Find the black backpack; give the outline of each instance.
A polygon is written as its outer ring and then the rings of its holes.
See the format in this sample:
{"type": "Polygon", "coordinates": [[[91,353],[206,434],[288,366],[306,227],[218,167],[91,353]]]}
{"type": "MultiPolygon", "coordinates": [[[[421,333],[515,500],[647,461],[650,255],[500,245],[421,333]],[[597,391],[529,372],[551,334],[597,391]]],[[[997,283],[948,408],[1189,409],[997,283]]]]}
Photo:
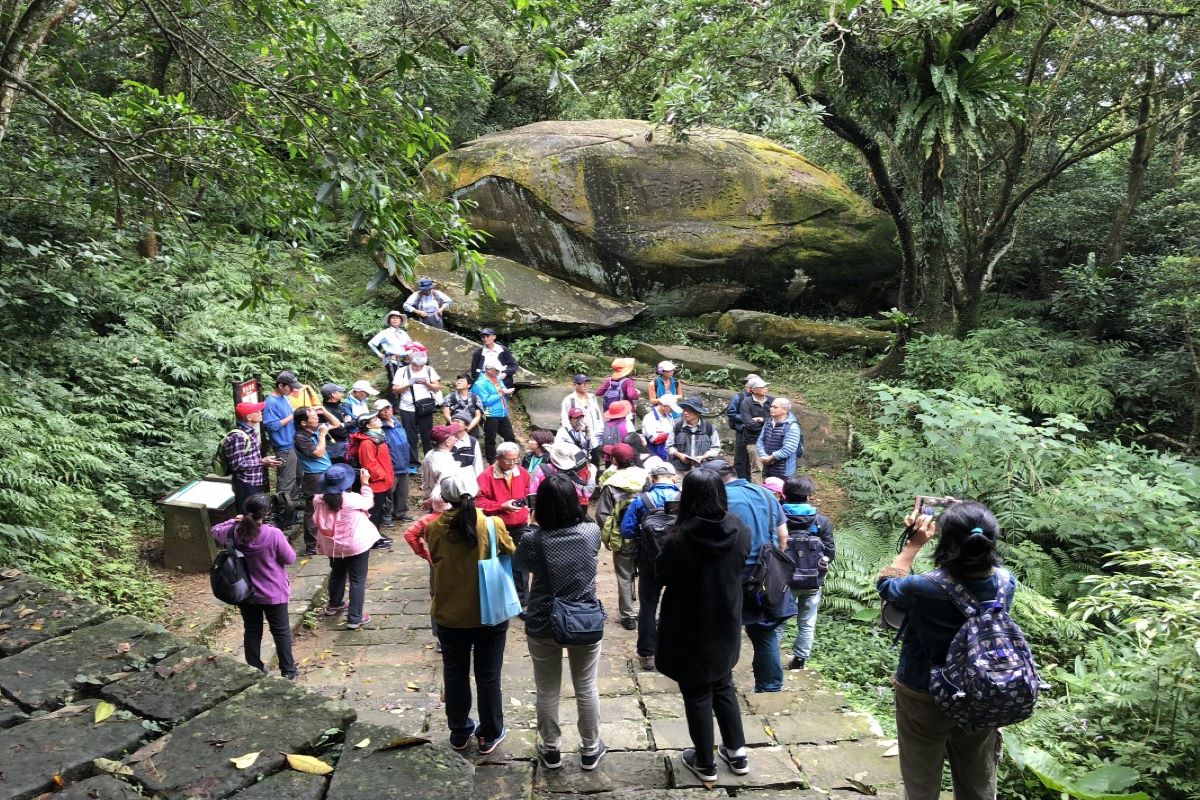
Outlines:
{"type": "Polygon", "coordinates": [[[794,562],[789,554],[779,550],[774,544],[766,543],[760,548],[757,561],[745,573],[743,577],[744,601],[748,608],[772,609],[778,607],[789,590],[790,582],[795,566],[794,562]]]}
{"type": "Polygon", "coordinates": [[[654,577],[654,563],[661,550],[661,543],[664,537],[674,529],[677,521],[677,501],[670,501],[662,507],[658,505],[653,494],[648,491],[640,495],[646,513],[643,518],[639,528],[638,545],[639,571],[650,577],[654,577]]]}
{"type": "Polygon", "coordinates": [[[725,410],[729,428],[735,432],[741,429],[740,405],[744,397],[744,392],[737,392],[730,400],[725,410]]]}
{"type": "Polygon", "coordinates": [[[217,554],[210,570],[210,581],[213,594],[219,600],[227,604],[236,605],[246,602],[254,592],[248,573],[245,557],[234,545],[232,531],[230,531],[225,548],[217,554]]]}
{"type": "Polygon", "coordinates": [[[793,589],[804,591],[811,591],[821,588],[830,565],[829,558],[825,555],[824,544],[819,535],[821,531],[818,514],[808,515],[788,516],[788,552],[795,563],[790,584],[793,589]]]}

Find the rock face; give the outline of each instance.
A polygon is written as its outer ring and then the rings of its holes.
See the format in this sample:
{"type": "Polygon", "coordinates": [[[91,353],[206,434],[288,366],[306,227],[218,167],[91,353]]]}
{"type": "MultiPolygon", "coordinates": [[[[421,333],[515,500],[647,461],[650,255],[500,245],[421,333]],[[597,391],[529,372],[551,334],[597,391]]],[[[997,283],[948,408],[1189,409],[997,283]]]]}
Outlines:
{"type": "Polygon", "coordinates": [[[472,224],[491,234],[483,249],[594,290],[645,301],[652,315],[688,315],[729,308],[740,301],[771,308],[841,301],[871,304],[871,288],[893,278],[899,265],[892,222],[839,179],[790,150],[762,138],[720,129],[697,130],[685,141],[673,141],[668,130],[634,120],[548,121],[484,136],[434,160],[424,172],[431,192],[476,203],[466,214],[472,224]]]}
{"type": "Polygon", "coordinates": [[[777,350],[786,344],[795,344],[806,349],[835,355],[854,348],[861,348],[873,353],[883,352],[892,344],[893,334],[855,327],[788,318],[762,312],[736,309],[722,314],[715,323],[715,329],[734,342],[756,342],[777,350]]]}
{"type": "Polygon", "coordinates": [[[755,365],[734,355],[688,346],[673,346],[638,342],[632,352],[640,363],[647,365],[647,371],[653,370],[655,365],[662,360],[669,360],[687,371],[693,376],[703,377],[706,373],[727,371],[731,380],[744,382],[745,376],[760,371],[755,365]]]}
{"type": "Polygon", "coordinates": [[[417,274],[432,277],[455,302],[446,321],[460,328],[494,327],[509,337],[534,335],[557,336],[580,334],[617,327],[632,321],[646,306],[636,301],[615,299],[599,293],[577,287],[512,260],[498,256],[486,256],[486,269],[498,273],[495,301],[476,288],[469,293],[465,291],[463,270],[452,270],[452,253],[418,256],[417,274]]]}
{"type": "MultiPolygon", "coordinates": [[[[413,339],[428,347],[429,362],[442,378],[442,392],[447,393],[453,391],[455,374],[469,371],[473,351],[482,345],[478,339],[472,340],[446,330],[436,329],[417,322],[410,322],[406,330],[413,339]]],[[[517,371],[516,380],[517,387],[542,385],[545,381],[537,375],[522,368],[517,371]]],[[[378,382],[378,389],[383,390],[384,375],[378,382]]],[[[507,341],[501,339],[501,344],[508,345],[507,341]]]]}

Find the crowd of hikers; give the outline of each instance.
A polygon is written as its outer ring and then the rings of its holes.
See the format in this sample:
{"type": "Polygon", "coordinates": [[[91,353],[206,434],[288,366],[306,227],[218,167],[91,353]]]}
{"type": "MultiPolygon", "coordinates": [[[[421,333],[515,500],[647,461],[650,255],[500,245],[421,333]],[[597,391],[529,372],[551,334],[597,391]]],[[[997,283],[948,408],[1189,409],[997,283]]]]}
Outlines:
{"type": "MultiPolygon", "coordinates": [[[[265,672],[259,648],[266,619],[284,678],[298,677],[287,621],[288,567],[297,557],[285,534],[292,502],[302,513],[303,554],[329,557],[327,617],[344,616],[348,630],[371,625],[364,603],[371,553],[394,544],[385,532],[399,525],[412,552],[429,563],[432,632],[443,662],[444,696],[450,745],[462,751],[474,737],[480,754],[492,753],[504,738],[503,659],[510,617],[523,619],[535,681],[540,763],[550,770],[563,767],[559,706],[564,652],[578,709],[579,765],[594,770],[607,752],[601,735],[597,675],[607,614],[595,594],[600,550],[610,551],[619,603],[611,623],[635,632],[639,667],[677,681],[693,746],[680,755],[685,766],[707,785],[718,779],[718,762],[739,776],[751,769],[733,675],[744,633],[753,647],[753,691],[781,692],[787,670],[804,670],[811,655],[825,575],[836,557],[834,525],[819,509],[813,481],[799,471],[805,439],[787,398],[771,396],[767,380],[752,374],[722,410],[686,394],[674,363],[661,361],[646,385],[645,413],[633,358],[617,358],[596,388],[588,375],[575,375],[556,430],[534,430],[519,444],[510,413],[520,365],[491,328],[483,329],[469,368],[445,385],[404,312],[391,310],[368,346],[380,359],[387,385],[324,383],[319,404],[295,399],[304,390],[293,371],[280,371],[265,402],[238,404],[238,423],[221,444],[240,515],[212,529],[219,544],[234,543],[244,554],[254,592],[239,608],[245,623],[245,660],[265,672]],[[724,412],[735,441],[726,447],[711,420],[724,412]],[[782,657],[785,622],[797,621],[787,658],[782,657]],[[500,583],[481,577],[493,563],[503,566],[500,583]],[[276,472],[276,491],[267,495],[266,469],[276,472]],[[471,719],[473,669],[478,720],[471,719]],[[270,448],[260,448],[260,426],[270,448]]],[[[999,527],[990,511],[978,503],[953,501],[940,508],[913,507],[897,558],[877,579],[880,596],[906,615],[895,685],[901,773],[909,800],[939,797],[943,759],[949,760],[957,798],[995,798],[998,727],[1024,711],[1010,691],[992,699],[1007,712],[964,714],[942,702],[967,621],[1000,619],[987,630],[1020,638],[1006,615],[1016,585],[995,553],[999,527]],[[912,559],[936,535],[935,572],[911,575],[912,559]]],[[[441,328],[450,300],[425,278],[403,307],[423,324],[441,328]]],[[[1011,671],[1027,683],[1032,661],[1011,671]]]]}

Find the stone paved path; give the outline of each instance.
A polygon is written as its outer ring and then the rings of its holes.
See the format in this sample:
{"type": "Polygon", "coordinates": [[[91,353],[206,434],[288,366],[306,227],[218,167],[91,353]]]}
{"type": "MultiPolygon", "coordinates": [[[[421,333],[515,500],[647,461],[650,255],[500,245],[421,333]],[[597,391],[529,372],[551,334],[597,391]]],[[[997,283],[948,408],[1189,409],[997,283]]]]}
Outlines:
{"type": "MultiPolygon", "coordinates": [[[[634,635],[610,620],[604,641],[600,678],[602,736],[611,751],[595,772],[583,773],[573,752],[578,743],[573,725],[576,719],[568,671],[564,669],[562,721],[565,769],[546,771],[535,760],[534,685],[522,622],[514,619],[509,632],[503,674],[506,720],[510,733],[495,754],[478,758],[472,743],[465,756],[476,762],[475,798],[563,798],[586,794],[593,797],[685,798],[707,794],[679,761],[679,750],[690,745],[677,685],[660,674],[638,671],[634,635]]],[[[362,723],[390,725],[443,743],[447,734],[441,696],[441,663],[430,632],[426,563],[410,552],[397,529],[393,551],[372,553],[366,608],[374,620],[367,629],[344,631],[341,619],[320,619],[314,628],[301,633],[295,646],[305,686],[355,707],[362,723]]],[[[739,777],[722,768],[715,794],[769,798],[859,797],[852,780],[875,788],[881,798],[901,797],[893,741],[880,739],[875,722],[848,709],[844,698],[810,671],[788,673],[785,691],[777,694],[752,694],[750,645],[746,639],[735,677],[741,691],[745,727],[751,748],[751,774],[739,777]]],[[[293,596],[322,602],[326,559],[314,558],[299,562],[293,596]]],[[[616,609],[616,585],[608,553],[603,550],[598,589],[607,609],[616,609]]]]}

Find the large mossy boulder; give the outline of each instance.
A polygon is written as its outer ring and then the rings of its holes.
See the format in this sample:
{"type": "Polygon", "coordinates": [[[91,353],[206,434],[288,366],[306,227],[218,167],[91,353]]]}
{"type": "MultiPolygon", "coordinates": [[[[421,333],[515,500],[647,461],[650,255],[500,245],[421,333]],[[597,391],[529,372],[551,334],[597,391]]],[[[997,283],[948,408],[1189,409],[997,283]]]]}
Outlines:
{"type": "Polygon", "coordinates": [[[894,338],[891,333],[850,326],[784,317],[764,312],[735,309],[722,314],[716,321],[715,329],[733,342],[755,342],[776,350],[787,344],[795,344],[803,349],[835,355],[857,347],[871,353],[879,353],[888,349],[894,338]]]}
{"type": "Polygon", "coordinates": [[[697,129],[685,140],[673,139],[668,129],[633,120],[548,121],[483,136],[435,159],[424,172],[430,192],[472,202],[466,213],[470,223],[490,234],[483,248],[597,292],[644,301],[653,315],[690,315],[742,305],[779,308],[818,303],[849,308],[873,304],[876,290],[896,275],[899,262],[892,221],[855,193],[841,179],[768,139],[721,129],[697,129]]]}
{"type": "MultiPolygon", "coordinates": [[[[630,322],[644,310],[644,304],[633,300],[618,300],[600,293],[581,288],[504,257],[487,255],[485,266],[496,277],[495,300],[476,287],[469,293],[465,290],[463,269],[453,269],[453,255],[448,252],[418,256],[416,274],[433,278],[455,303],[446,322],[460,328],[495,327],[502,336],[567,336],[614,328],[630,322]]],[[[405,286],[410,291],[416,287],[405,286]]]]}

